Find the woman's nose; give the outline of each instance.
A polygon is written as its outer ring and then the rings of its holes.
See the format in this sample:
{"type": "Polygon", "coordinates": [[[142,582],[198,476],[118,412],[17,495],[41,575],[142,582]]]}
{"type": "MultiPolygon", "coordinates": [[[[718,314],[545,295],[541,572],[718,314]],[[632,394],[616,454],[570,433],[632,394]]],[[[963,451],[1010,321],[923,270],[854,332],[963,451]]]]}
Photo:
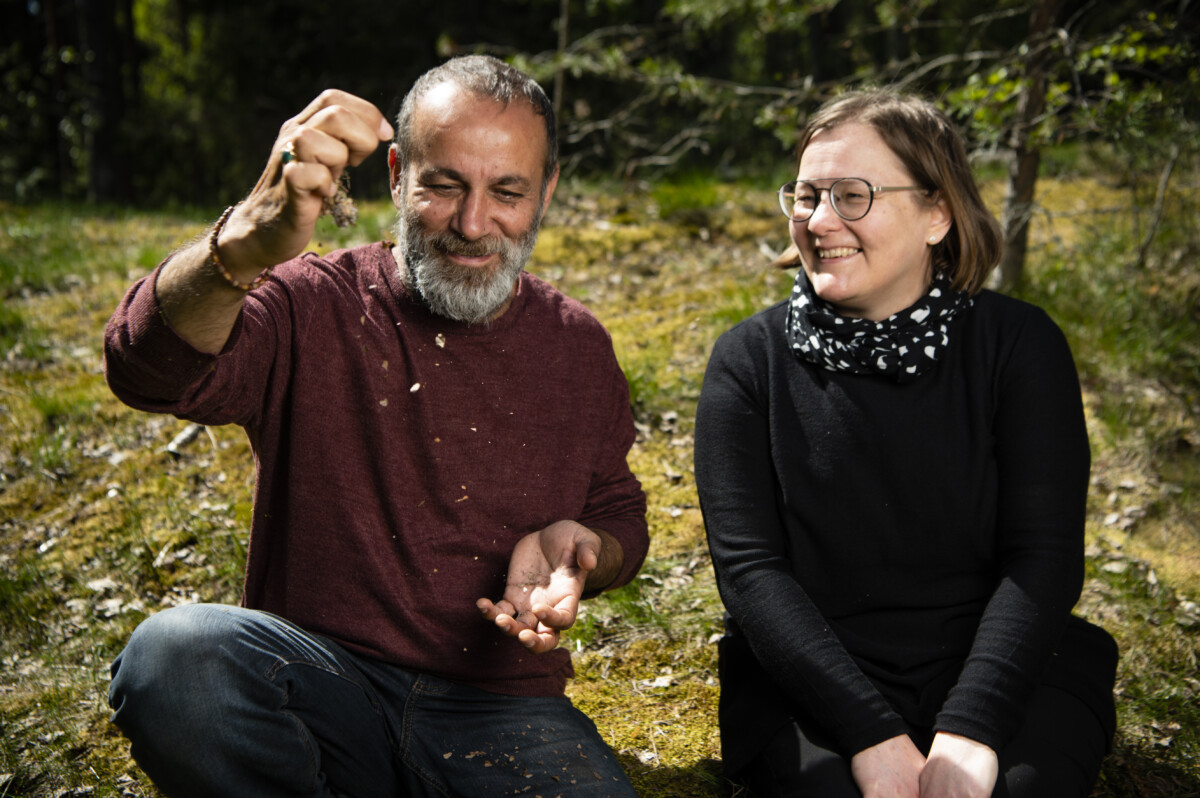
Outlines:
{"type": "Polygon", "coordinates": [[[837,215],[832,206],[832,201],[828,192],[820,192],[819,200],[811,215],[805,223],[812,234],[817,235],[836,229],[841,226],[843,220],[837,215]]]}

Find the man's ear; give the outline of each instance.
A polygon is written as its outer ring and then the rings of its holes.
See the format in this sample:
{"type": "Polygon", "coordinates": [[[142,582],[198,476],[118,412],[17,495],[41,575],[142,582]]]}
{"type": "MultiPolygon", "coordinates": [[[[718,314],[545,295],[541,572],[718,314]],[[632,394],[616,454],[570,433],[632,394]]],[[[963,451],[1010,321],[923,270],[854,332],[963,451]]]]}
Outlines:
{"type": "Polygon", "coordinates": [[[403,198],[404,187],[402,178],[403,166],[398,150],[397,145],[391,144],[388,150],[389,185],[394,204],[399,208],[403,198]]]}
{"type": "Polygon", "coordinates": [[[543,199],[543,204],[541,210],[541,215],[544,216],[550,204],[553,195],[556,188],[560,172],[558,165],[556,164],[552,175],[550,179],[547,183],[543,199]]]}

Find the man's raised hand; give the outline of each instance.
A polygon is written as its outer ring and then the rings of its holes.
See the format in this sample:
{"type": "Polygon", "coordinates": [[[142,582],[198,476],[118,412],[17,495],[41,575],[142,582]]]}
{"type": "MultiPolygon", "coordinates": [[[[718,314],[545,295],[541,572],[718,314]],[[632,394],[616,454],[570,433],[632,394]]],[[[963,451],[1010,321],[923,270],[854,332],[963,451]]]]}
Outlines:
{"type": "Polygon", "coordinates": [[[379,109],[369,102],[346,92],[330,89],[322,93],[301,112],[283,124],[258,183],[230,218],[219,238],[222,259],[235,277],[247,280],[267,268],[299,255],[310,241],[325,198],[334,196],[343,171],[362,162],[381,142],[390,140],[394,131],[379,109]]]}
{"type": "Polygon", "coordinates": [[[165,263],[154,288],[163,313],[177,333],[198,350],[215,354],[222,350],[238,318],[246,292],[262,280],[267,270],[301,253],[310,241],[325,198],[336,193],[338,179],[346,168],[360,163],[383,141],[391,138],[392,128],[377,108],[368,102],[341,91],[326,90],[301,113],[284,124],[259,181],[249,195],[208,234],[172,254],[165,263]]]}

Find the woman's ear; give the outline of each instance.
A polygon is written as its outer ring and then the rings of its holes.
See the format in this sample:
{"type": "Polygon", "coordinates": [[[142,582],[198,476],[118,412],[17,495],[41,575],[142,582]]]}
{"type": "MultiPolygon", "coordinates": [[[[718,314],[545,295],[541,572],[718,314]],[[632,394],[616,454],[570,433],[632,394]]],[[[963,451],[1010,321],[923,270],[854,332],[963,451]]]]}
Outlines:
{"type": "Polygon", "coordinates": [[[947,235],[953,223],[953,216],[945,199],[939,192],[933,205],[927,231],[927,239],[931,245],[938,243],[947,235]]]}

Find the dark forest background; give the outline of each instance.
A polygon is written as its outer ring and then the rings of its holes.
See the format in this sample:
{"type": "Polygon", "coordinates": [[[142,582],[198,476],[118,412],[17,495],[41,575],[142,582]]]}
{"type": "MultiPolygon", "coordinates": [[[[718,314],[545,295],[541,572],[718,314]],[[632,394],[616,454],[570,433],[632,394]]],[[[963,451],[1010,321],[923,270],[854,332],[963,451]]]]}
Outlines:
{"type": "MultiPolygon", "coordinates": [[[[699,168],[733,174],[781,161],[801,113],[838,87],[865,82],[897,82],[940,98],[970,130],[976,148],[1003,154],[1031,135],[1043,143],[1073,141],[1141,142],[1170,154],[1172,146],[1194,147],[1200,89],[1196,49],[1200,24],[1192,0],[1037,0],[1033,2],[958,0],[797,0],[273,0],[0,0],[0,198],[22,202],[63,199],[139,205],[221,203],[251,186],[280,123],[326,87],[335,86],[365,96],[391,115],[413,77],[452,54],[479,51],[513,60],[539,78],[560,105],[565,165],[572,172],[632,175],[699,168]]],[[[378,192],[381,182],[367,179],[363,188],[378,192]]]]}

